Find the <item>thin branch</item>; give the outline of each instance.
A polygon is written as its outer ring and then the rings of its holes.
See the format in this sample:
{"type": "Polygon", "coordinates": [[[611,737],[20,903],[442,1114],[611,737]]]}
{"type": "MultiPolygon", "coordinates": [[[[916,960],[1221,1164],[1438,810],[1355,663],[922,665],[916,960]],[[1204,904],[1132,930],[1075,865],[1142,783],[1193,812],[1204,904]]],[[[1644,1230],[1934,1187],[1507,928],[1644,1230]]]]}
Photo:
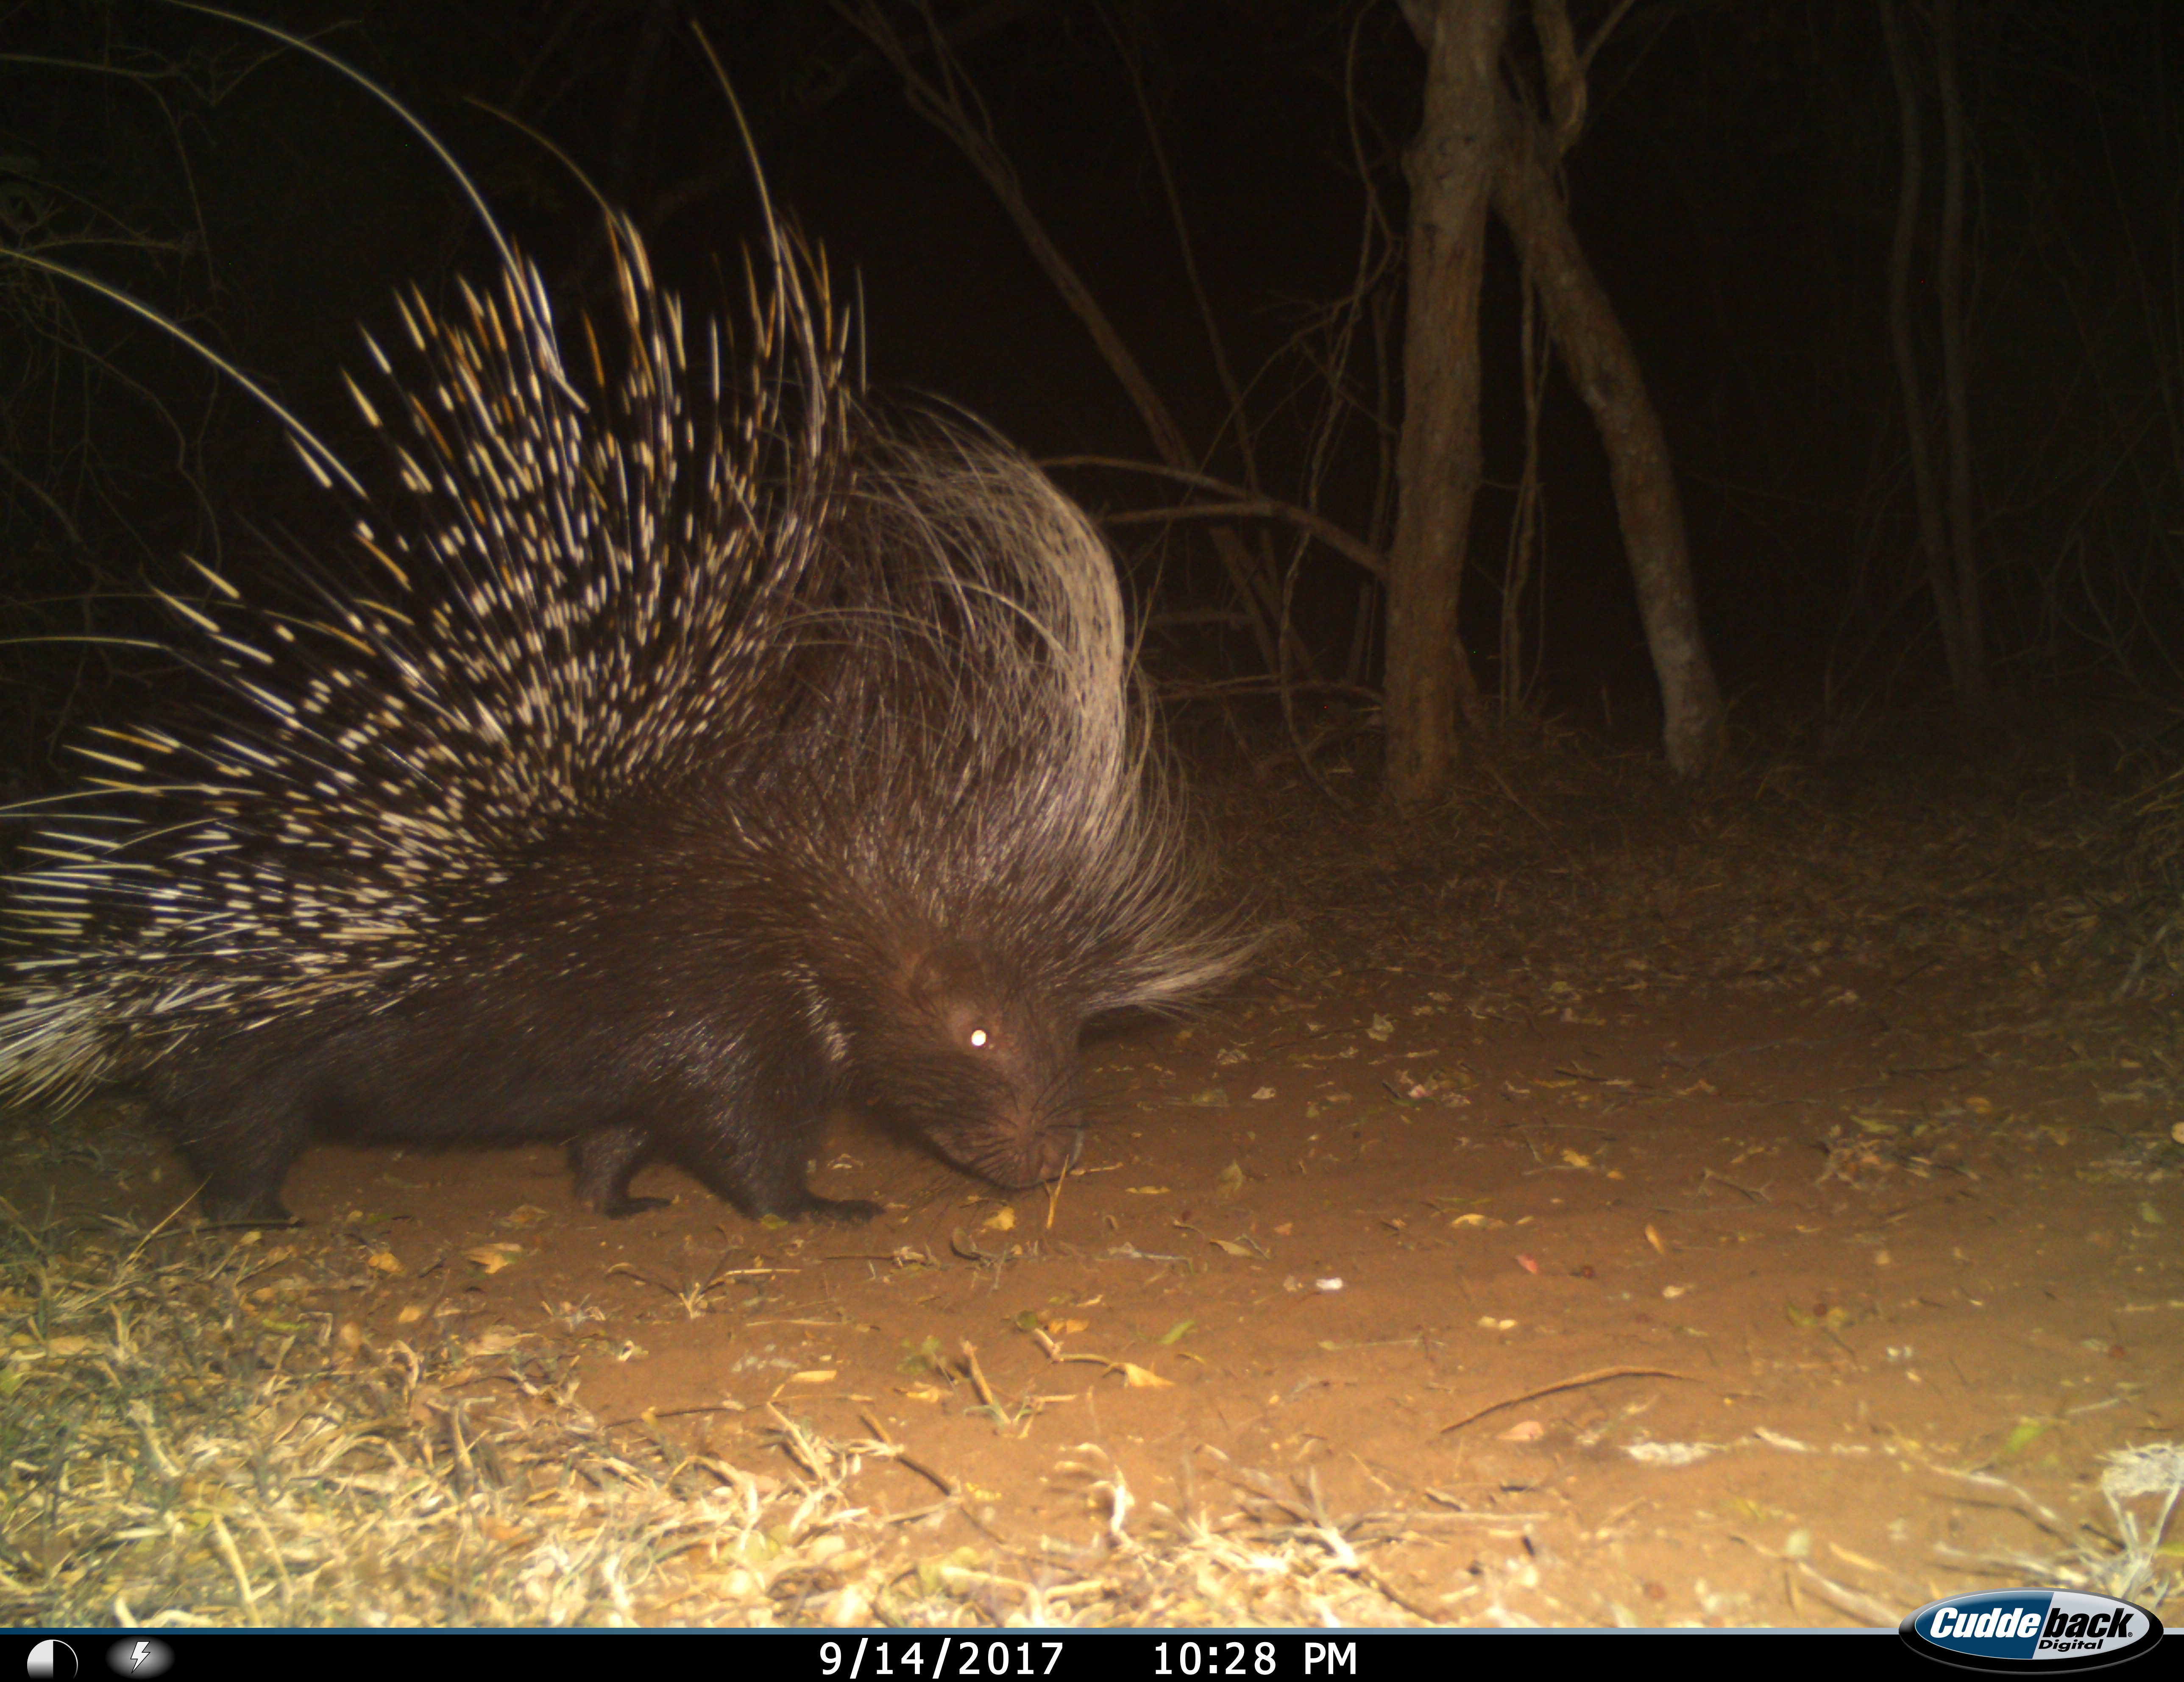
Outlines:
{"type": "MultiPolygon", "coordinates": [[[[832,0],[837,13],[885,57],[898,75],[911,108],[947,136],[993,190],[1036,261],[1092,337],[1097,348],[1139,410],[1157,454],[1175,468],[1188,468],[1199,461],[1173,414],[1081,276],[1062,254],[1034,211],[994,130],[991,117],[927,0],[916,0],[916,11],[923,20],[933,70],[928,74],[877,0],[832,0]]],[[[1254,612],[1253,633],[1261,657],[1270,668],[1279,665],[1279,640],[1295,632],[1279,629],[1279,593],[1233,533],[1214,532],[1213,545],[1232,586],[1254,612]]]]}
{"type": "Polygon", "coordinates": [[[1246,483],[1256,492],[1259,484],[1255,445],[1245,400],[1233,371],[1224,339],[1204,288],[1190,230],[1158,126],[1147,95],[1138,57],[1124,41],[1106,7],[1098,11],[1126,70],[1162,186],[1183,267],[1202,322],[1216,370],[1229,404],[1229,418],[1234,427],[1246,483]]]}
{"type": "Polygon", "coordinates": [[[1201,472],[1125,459],[1090,456],[1051,458],[1040,464],[1046,467],[1095,467],[1150,474],[1219,493],[1231,499],[1220,504],[1199,504],[1106,516],[1106,523],[1118,525],[1177,519],[1228,516],[1278,518],[1312,534],[1377,578],[1384,576],[1385,557],[1346,530],[1312,511],[1276,498],[1258,495],[1201,472]]]}

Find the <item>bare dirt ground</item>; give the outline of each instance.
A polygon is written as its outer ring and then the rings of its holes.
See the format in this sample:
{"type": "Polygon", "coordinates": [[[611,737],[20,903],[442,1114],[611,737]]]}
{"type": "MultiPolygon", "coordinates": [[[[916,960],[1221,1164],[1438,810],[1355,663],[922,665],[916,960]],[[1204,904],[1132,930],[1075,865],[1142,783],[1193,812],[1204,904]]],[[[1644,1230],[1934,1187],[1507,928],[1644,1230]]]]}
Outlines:
{"type": "MultiPolygon", "coordinates": [[[[311,1152],[288,1184],[305,1228],[265,1235],[249,1304],[354,1351],[455,1350],[430,1400],[509,1406],[519,1389],[682,1466],[733,1466],[746,1501],[827,1484],[844,1503],[835,1557],[792,1583],[743,1582],[772,1618],[904,1617],[910,1592],[947,1593],[960,1620],[1800,1625],[1891,1623],[1922,1601],[1970,1588],[2112,1575],[2135,1546],[2152,1605],[2181,1574],[2159,1495],[2118,1494],[2113,1454],[2184,1444],[2184,1016],[2159,961],[2116,995],[2159,911],[2120,865],[2114,788],[2078,786],[2101,752],[2065,747],[1990,774],[1948,753],[1842,783],[1786,761],[1695,801],[1609,763],[1486,787],[1455,817],[1399,834],[1293,794],[1240,795],[1212,819],[1276,937],[1257,975],[1201,1020],[1130,1027],[1090,1050],[1100,1117],[1080,1172],[1058,1190],[1005,1196],[845,1121],[817,1185],[888,1206],[861,1231],[755,1225],[667,1167],[638,1183],[673,1206],[612,1223],[577,1207],[560,1153],[311,1152]],[[514,1351],[553,1379],[512,1386],[499,1358],[514,1351]],[[1158,1582],[1120,1572],[1134,1550],[1174,1565],[1158,1582]]],[[[121,1205],[154,1222],[188,1189],[177,1165],[125,1133],[105,1138],[103,1175],[26,1145],[0,1186],[19,1209],[121,1205]]],[[[645,1622],[744,1618],[667,1571],[630,1604],[645,1622]]]]}

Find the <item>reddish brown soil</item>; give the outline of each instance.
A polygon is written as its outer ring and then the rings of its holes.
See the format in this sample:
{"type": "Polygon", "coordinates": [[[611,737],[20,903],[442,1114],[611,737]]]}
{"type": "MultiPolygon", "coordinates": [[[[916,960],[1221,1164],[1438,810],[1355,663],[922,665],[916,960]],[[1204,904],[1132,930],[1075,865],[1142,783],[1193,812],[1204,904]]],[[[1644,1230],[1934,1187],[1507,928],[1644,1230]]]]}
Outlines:
{"type": "MultiPolygon", "coordinates": [[[[2095,1487],[2107,1451],[2184,1438],[2184,1254],[2175,1006],[2112,999],[2126,952],[2086,950],[2077,882],[2068,812],[2036,824],[1984,805],[1768,808],[1764,783],[1744,806],[1669,814],[1649,840],[1557,838],[1533,859],[1457,857],[1413,839],[1392,863],[1330,833],[1316,857],[1350,861],[1272,897],[1289,930],[1241,993],[1195,1024],[1139,1026],[1091,1049],[1100,1115],[1081,1172],[1059,1191],[1004,1196],[845,1122],[818,1188],[888,1204],[866,1229],[756,1226],[665,1167],[638,1181],[673,1206],[619,1223],[578,1209],[557,1150],[439,1156],[315,1150],[287,1187],[309,1228],[280,1242],[351,1248],[353,1289],[310,1300],[382,1345],[432,1323],[580,1351],[577,1401],[608,1425],[660,1433],[743,1466],[787,1476],[780,1423],[900,1445],[903,1460],[868,1459],[852,1490],[877,1514],[944,1506],[916,1544],[1034,1561],[1045,1538],[1081,1546],[1171,1512],[1317,1518],[1352,1539],[1390,1621],[1823,1624],[1890,1621],[1925,1600],[2114,1554],[2116,1522],[2095,1487]]],[[[130,1193],[146,1209],[182,1184],[173,1166],[130,1193]]]]}

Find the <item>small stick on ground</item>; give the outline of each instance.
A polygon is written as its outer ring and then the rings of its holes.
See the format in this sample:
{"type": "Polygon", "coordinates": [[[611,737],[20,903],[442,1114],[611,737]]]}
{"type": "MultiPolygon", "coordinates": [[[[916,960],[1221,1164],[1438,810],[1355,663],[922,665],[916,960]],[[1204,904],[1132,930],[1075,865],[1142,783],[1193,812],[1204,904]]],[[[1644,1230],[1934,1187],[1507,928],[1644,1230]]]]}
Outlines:
{"type": "Polygon", "coordinates": [[[1658,1377],[1687,1382],[1699,1382],[1691,1376],[1667,1369],[1619,1366],[1600,1369],[1537,1388],[1490,1403],[1440,1429],[1436,1434],[1444,1434],[1468,1425],[1491,1413],[1544,1396],[1623,1378],[1658,1377]]]}

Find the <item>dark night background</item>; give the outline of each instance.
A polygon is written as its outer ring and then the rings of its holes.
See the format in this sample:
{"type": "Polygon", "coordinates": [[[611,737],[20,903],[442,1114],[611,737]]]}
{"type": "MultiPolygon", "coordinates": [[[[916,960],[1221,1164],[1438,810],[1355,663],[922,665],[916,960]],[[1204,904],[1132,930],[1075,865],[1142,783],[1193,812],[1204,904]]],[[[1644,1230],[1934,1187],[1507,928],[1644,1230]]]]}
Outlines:
{"type": "MultiPolygon", "coordinates": [[[[1635,344],[1677,456],[1707,635],[1738,716],[1871,716],[1939,694],[1941,651],[1915,561],[1906,453],[1883,312],[1898,160],[1895,97],[1873,0],[1642,0],[1591,67],[1591,124],[1568,163],[1573,220],[1635,344]]],[[[664,281],[699,308],[735,313],[741,251],[760,227],[748,164],[690,24],[716,42],[749,114],[773,192],[861,298],[872,383],[961,404],[1038,455],[1151,456],[1138,416],[981,180],[905,100],[887,64],[818,0],[487,0],[259,4],[256,12],[315,39],[387,87],[441,136],[574,315],[607,281],[596,211],[550,152],[479,104],[511,114],[563,150],[649,233],[664,281]]],[[[2184,343],[2178,215],[2184,157],[2170,80],[2184,10],[2165,1],[1997,0],[1964,9],[1963,73],[1973,136],[1971,373],[1979,517],[1998,688],[2019,705],[2064,690],[2159,698],[2174,689],[2184,644],[2184,343]]],[[[1039,214],[1110,313],[1216,475],[1235,476],[1221,395],[1127,68],[1135,62],[1278,495],[1303,502],[1303,442],[1325,393],[1312,370],[1329,305],[1357,284],[1368,187],[1398,236],[1405,211],[1400,153],[1417,128],[1423,58],[1397,7],[1191,0],[1003,0],[939,7],[1039,214]]],[[[393,290],[490,275],[490,252],[445,170],[387,111],[324,67],[221,22],[146,1],[32,3],[0,11],[0,220],[6,242],[96,275],[190,326],[360,461],[373,461],[338,380],[365,364],[355,325],[390,331],[393,290]]],[[[270,553],[333,550],[332,522],[272,420],[184,351],[81,290],[0,263],[7,607],[15,627],[0,725],[18,774],[39,783],[73,724],[139,705],[158,661],[56,638],[160,636],[144,582],[176,582],[184,552],[246,570],[270,553]]],[[[1546,599],[1536,612],[1539,710],[1638,743],[1657,732],[1658,707],[1591,420],[1558,384],[1544,420],[1546,599]]],[[[1519,456],[1517,270],[1497,231],[1486,278],[1487,470],[1466,592],[1467,642],[1490,689],[1500,567],[1519,456]]],[[[1384,545],[1370,333],[1349,370],[1353,409],[1317,495],[1322,512],[1384,545]]],[[[1199,528],[1156,543],[1142,524],[1115,532],[1155,619],[1215,602],[1199,528]]],[[[1301,571],[1296,615],[1309,642],[1339,671],[1355,642],[1358,574],[1319,549],[1301,571]]],[[[1192,629],[1153,638],[1162,672],[1259,677],[1248,643],[1192,629]]],[[[1061,469],[1066,487],[1101,512],[1171,502],[1155,480],[1061,469]]],[[[1399,360],[1401,260],[1374,251],[1390,364],[1399,360]]],[[[1611,8],[1574,4],[1580,37],[1611,8]]]]}

